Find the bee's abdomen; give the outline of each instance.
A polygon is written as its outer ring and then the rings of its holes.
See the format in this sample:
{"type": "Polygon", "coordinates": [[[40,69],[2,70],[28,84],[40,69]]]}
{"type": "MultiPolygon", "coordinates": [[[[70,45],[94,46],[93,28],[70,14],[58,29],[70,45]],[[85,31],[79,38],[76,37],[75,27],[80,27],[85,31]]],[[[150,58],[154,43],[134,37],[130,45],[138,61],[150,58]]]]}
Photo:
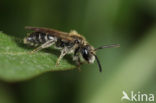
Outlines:
{"type": "Polygon", "coordinates": [[[29,36],[24,39],[24,43],[27,44],[29,44],[33,46],[37,46],[43,44],[48,41],[51,40],[57,41],[55,37],[53,35],[44,33],[42,32],[34,32],[29,35],[29,36]]]}

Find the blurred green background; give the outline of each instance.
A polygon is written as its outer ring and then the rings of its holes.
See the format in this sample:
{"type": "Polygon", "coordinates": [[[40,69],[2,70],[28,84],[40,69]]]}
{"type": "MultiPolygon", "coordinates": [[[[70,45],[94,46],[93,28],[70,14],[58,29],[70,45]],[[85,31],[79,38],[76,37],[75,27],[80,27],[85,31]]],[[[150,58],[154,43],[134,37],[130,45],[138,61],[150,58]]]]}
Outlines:
{"type": "MultiPolygon", "coordinates": [[[[133,91],[137,93],[139,91],[147,94],[151,93],[156,95],[156,45],[156,0],[0,0],[0,30],[9,35],[17,37],[24,37],[26,34],[26,30],[24,30],[24,26],[34,26],[49,27],[68,32],[72,29],[77,30],[80,34],[84,35],[91,44],[96,47],[106,44],[120,43],[121,47],[101,50],[97,52],[97,54],[102,64],[103,72],[99,74],[97,64],[82,65],[82,71],[78,72],[77,70],[46,73],[32,79],[21,82],[11,83],[0,81],[0,103],[121,103],[122,91],[129,93],[133,91]]],[[[122,103],[129,103],[126,99],[122,103]]]]}

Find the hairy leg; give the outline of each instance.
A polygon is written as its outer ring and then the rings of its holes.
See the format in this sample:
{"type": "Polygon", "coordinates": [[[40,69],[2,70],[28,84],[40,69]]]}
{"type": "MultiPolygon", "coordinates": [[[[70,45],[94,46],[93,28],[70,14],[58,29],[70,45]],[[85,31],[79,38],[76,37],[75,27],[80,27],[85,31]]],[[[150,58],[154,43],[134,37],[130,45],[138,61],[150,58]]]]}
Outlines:
{"type": "Polygon", "coordinates": [[[31,54],[36,52],[42,49],[47,48],[54,44],[54,41],[47,41],[47,42],[38,47],[29,53],[31,53],[31,54]]]}
{"type": "Polygon", "coordinates": [[[81,71],[80,67],[82,63],[80,59],[80,54],[79,56],[78,54],[74,56],[73,59],[76,63],[77,67],[78,65],[78,70],[81,71]]]}
{"type": "Polygon", "coordinates": [[[58,59],[57,58],[56,66],[58,66],[59,65],[61,60],[68,52],[66,48],[65,48],[63,49],[62,49],[61,53],[58,59]]]}

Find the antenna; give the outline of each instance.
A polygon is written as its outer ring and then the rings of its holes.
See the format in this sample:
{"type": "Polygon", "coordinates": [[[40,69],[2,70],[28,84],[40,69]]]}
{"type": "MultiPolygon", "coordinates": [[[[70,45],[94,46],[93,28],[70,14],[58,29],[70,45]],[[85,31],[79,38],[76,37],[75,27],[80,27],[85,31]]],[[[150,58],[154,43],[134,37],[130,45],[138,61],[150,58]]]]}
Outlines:
{"type": "Polygon", "coordinates": [[[102,72],[102,68],[99,60],[97,56],[95,55],[94,55],[96,59],[99,69],[99,72],[102,72]]]}
{"type": "Polygon", "coordinates": [[[109,44],[111,45],[106,45],[96,48],[95,47],[95,51],[99,50],[100,49],[107,48],[120,47],[120,44],[109,44]]]}

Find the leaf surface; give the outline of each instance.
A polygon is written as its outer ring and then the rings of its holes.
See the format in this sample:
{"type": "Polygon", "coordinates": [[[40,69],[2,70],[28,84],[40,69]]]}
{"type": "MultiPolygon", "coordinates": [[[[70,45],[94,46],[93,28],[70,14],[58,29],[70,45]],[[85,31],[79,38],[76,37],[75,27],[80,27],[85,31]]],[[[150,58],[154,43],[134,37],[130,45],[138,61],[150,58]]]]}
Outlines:
{"type": "Polygon", "coordinates": [[[30,54],[29,52],[34,49],[25,45],[21,42],[20,41],[22,40],[16,40],[16,39],[5,34],[1,32],[0,33],[0,79],[3,80],[12,82],[17,81],[19,81],[31,78],[40,74],[50,71],[63,71],[72,69],[76,67],[72,61],[66,58],[65,56],[64,60],[63,58],[59,66],[55,66],[57,60],[60,53],[59,51],[55,50],[50,48],[50,49],[43,50],[33,54],[30,54]]]}

